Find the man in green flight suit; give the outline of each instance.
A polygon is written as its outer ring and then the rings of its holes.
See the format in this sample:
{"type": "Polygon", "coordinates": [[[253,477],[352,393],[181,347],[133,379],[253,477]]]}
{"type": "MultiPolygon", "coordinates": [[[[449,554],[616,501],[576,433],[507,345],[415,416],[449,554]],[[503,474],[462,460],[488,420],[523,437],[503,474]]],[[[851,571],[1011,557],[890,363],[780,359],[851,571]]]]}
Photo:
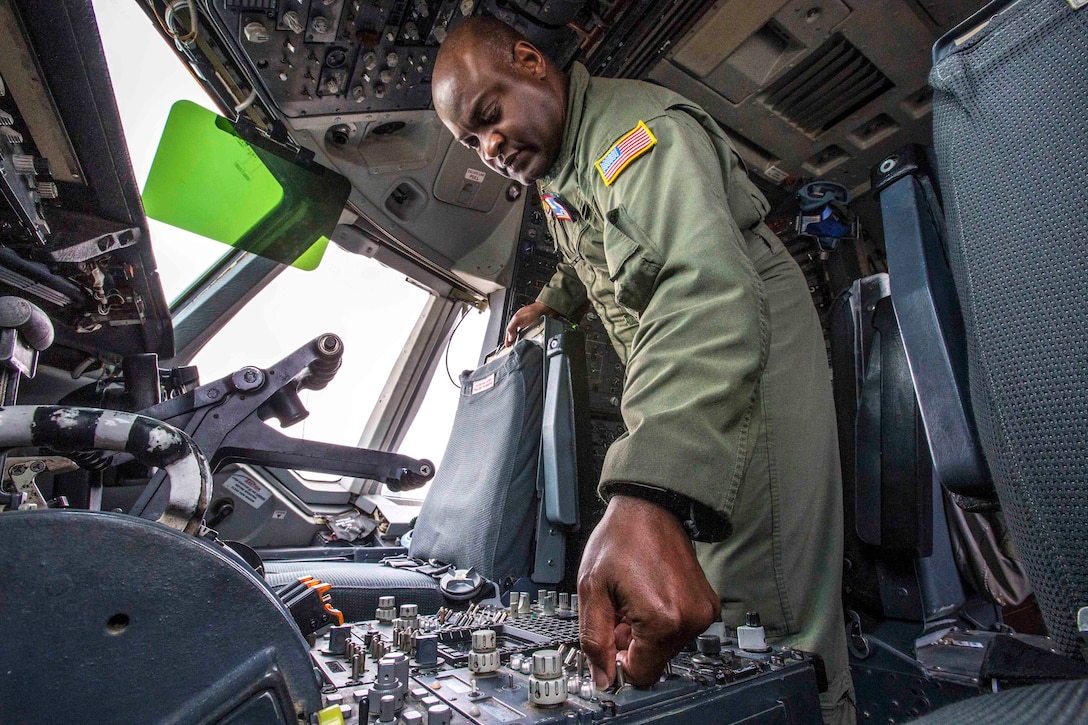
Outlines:
{"type": "Polygon", "coordinates": [[[768,203],[749,179],[727,136],[702,109],[671,91],[638,81],[591,78],[580,63],[567,75],[512,28],[494,19],[471,17],[450,32],[437,58],[432,87],[436,112],[458,141],[475,150],[491,169],[525,184],[537,183],[563,261],[537,301],[514,314],[507,331],[508,345],[516,331],[546,313],[576,319],[588,299],[600,315],[628,371],[620,408],[628,432],[608,450],[599,489],[609,504],[583,555],[578,584],[582,643],[601,687],[614,680],[618,661],[633,684],[651,684],[678,650],[719,616],[731,628],[744,623],[746,612],[758,612],[771,642],[819,653],[825,661],[830,688],[821,697],[825,722],[854,722],[854,711],[841,606],[842,503],[835,420],[823,338],[803,273],[763,221],[768,203]]]}

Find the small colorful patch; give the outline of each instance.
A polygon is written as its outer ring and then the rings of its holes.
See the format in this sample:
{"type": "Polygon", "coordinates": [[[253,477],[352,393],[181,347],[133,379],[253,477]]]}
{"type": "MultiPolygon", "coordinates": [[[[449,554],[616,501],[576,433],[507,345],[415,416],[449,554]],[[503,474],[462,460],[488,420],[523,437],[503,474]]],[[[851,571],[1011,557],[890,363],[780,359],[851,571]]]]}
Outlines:
{"type": "Polygon", "coordinates": [[[558,221],[574,221],[571,214],[555,195],[549,194],[544,194],[541,198],[546,210],[558,221]]]}
{"type": "Polygon", "coordinates": [[[596,163],[596,167],[606,186],[610,186],[624,169],[633,161],[653,147],[658,142],[644,122],[640,121],[637,126],[619,139],[596,163]]]}

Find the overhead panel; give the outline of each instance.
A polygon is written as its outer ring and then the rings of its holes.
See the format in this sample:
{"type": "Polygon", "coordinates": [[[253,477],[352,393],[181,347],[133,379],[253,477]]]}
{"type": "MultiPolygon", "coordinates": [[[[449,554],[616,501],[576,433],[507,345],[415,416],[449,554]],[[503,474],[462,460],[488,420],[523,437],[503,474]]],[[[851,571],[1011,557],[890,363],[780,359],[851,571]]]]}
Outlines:
{"type": "MultiPolygon", "coordinates": [[[[405,254],[459,275],[472,292],[486,293],[501,286],[513,249],[507,218],[521,209],[521,188],[481,164],[474,153],[457,145],[431,109],[431,77],[438,48],[449,32],[467,17],[491,7],[488,0],[209,0],[198,7],[203,27],[210,22],[220,34],[214,40],[244,62],[247,79],[261,103],[273,108],[293,140],[314,153],[317,160],[346,176],[354,188],[349,205],[385,238],[394,238],[405,254]]],[[[537,9],[559,28],[529,35],[545,49],[552,36],[573,45],[578,36],[565,27],[563,15],[579,4],[565,1],[537,9]]]]}
{"type": "Polygon", "coordinates": [[[449,146],[446,157],[435,180],[433,192],[437,199],[446,203],[482,212],[490,211],[499,197],[511,183],[494,173],[488,173],[488,169],[474,151],[458,143],[454,143],[449,146]]]}

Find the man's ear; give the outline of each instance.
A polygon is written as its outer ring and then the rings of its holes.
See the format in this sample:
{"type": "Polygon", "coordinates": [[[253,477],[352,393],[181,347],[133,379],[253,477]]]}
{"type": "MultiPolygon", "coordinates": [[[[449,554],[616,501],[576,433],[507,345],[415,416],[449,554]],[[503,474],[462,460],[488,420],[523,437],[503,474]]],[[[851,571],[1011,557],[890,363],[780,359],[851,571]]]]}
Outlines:
{"type": "Polygon", "coordinates": [[[513,51],[514,65],[518,72],[538,80],[545,78],[547,74],[547,62],[545,57],[537,48],[527,41],[519,40],[514,44],[513,51]]]}

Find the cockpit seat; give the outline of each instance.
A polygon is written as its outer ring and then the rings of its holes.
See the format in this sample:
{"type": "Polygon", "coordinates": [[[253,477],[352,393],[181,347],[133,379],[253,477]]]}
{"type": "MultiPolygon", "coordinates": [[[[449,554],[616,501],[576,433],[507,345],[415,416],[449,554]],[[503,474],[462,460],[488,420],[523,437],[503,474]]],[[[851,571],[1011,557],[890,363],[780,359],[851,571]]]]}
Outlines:
{"type": "Polygon", "coordinates": [[[883,273],[858,280],[833,303],[831,314],[831,350],[844,488],[844,524],[845,585],[850,592],[850,606],[876,618],[929,623],[955,613],[965,602],[965,592],[958,576],[939,478],[935,476],[929,440],[922,422],[890,290],[889,275],[883,273]]]}
{"type": "MultiPolygon", "coordinates": [[[[961,309],[971,419],[1010,531],[1035,590],[1049,634],[1066,655],[1082,658],[1077,612],[1088,605],[1088,392],[1088,248],[1084,243],[1088,219],[1088,130],[1083,117],[1088,104],[1088,77],[1083,60],[1088,51],[1088,12],[1062,0],[996,1],[935,45],[933,70],[935,155],[940,182],[933,195],[917,173],[924,156],[898,153],[881,164],[872,186],[880,192],[886,222],[889,204],[897,199],[920,210],[890,215],[903,222],[897,236],[907,239],[926,235],[934,224],[924,209],[936,203],[943,210],[944,246],[929,249],[946,256],[956,292],[951,299],[961,309]]],[[[919,385],[919,398],[931,439],[944,434],[926,416],[927,397],[919,385]]],[[[895,300],[902,321],[891,257],[894,242],[886,231],[895,300]]],[[[912,362],[916,383],[930,374],[912,362]]],[[[904,341],[911,358],[913,341],[904,327],[904,341]]],[[[926,314],[920,306],[911,318],[926,314]]]]}

